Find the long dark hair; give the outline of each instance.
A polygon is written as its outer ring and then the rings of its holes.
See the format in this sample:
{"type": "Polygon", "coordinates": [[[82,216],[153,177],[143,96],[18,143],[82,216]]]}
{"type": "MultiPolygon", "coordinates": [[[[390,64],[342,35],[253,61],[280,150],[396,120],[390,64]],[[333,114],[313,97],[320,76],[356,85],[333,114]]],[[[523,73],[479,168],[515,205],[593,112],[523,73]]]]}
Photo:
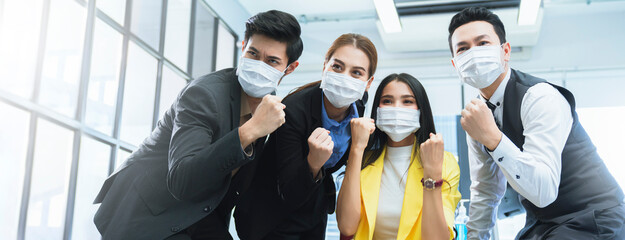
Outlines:
{"type": "MultiPolygon", "coordinates": [[[[362,35],[354,33],[348,33],[340,36],[336,39],[328,50],[325,56],[325,62],[329,61],[338,48],[348,45],[351,45],[363,51],[368,58],[369,62],[369,70],[368,68],[369,78],[373,76],[376,70],[378,57],[377,55],[377,51],[374,44],[366,37],[362,35]]],[[[290,96],[293,94],[316,85],[322,81],[318,81],[312,82],[299,87],[291,91],[285,98],[290,96]]]]}
{"type": "MultiPolygon", "coordinates": [[[[429,133],[436,133],[432,111],[425,89],[421,83],[414,77],[406,73],[401,73],[399,74],[392,74],[383,79],[376,91],[371,111],[371,119],[377,119],[377,110],[380,103],[382,93],[384,89],[390,82],[399,81],[407,84],[410,88],[415,97],[417,105],[420,111],[420,120],[419,118],[420,128],[414,134],[417,140],[417,148],[413,149],[416,151],[419,145],[429,139],[429,133]]],[[[363,170],[367,166],[375,162],[380,156],[387,142],[387,134],[376,128],[370,139],[366,149],[369,153],[365,158],[362,165],[363,170]]]]}

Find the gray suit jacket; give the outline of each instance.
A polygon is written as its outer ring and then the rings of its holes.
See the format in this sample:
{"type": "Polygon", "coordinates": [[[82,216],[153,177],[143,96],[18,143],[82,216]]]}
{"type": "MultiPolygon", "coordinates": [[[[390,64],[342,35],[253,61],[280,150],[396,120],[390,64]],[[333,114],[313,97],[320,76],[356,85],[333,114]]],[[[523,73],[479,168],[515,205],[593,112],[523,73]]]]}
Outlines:
{"type": "MultiPolygon", "coordinates": [[[[253,162],[237,174],[250,175],[247,182],[251,181],[255,156],[260,152],[263,144],[256,144],[252,157],[247,157],[242,150],[238,133],[240,114],[240,99],[241,88],[237,80],[234,69],[225,69],[202,77],[189,83],[182,91],[151,134],[127,160],[105,181],[94,203],[101,203],[93,221],[105,239],[163,239],[184,229],[208,215],[218,206],[229,188],[231,180],[231,172],[236,168],[253,162]]],[[[246,186],[250,184],[240,184],[246,186]]]]}

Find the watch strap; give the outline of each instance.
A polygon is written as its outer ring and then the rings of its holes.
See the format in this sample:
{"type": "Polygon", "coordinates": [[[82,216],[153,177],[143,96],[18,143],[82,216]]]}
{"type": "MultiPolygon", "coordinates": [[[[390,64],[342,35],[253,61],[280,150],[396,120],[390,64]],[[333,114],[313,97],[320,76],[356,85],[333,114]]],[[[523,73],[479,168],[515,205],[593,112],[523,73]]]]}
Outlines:
{"type": "Polygon", "coordinates": [[[422,177],[421,182],[424,188],[429,190],[433,190],[437,188],[441,187],[444,181],[444,180],[441,179],[436,181],[431,178],[426,178],[428,179],[423,178],[422,177]],[[433,187],[427,186],[426,187],[426,182],[434,182],[433,187]]]}

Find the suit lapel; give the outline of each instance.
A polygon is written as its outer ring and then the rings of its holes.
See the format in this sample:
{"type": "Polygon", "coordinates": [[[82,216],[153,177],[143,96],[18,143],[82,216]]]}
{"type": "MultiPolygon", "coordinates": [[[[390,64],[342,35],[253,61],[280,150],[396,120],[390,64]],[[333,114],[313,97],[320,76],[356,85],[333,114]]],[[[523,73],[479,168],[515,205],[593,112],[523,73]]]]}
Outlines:
{"type": "Polygon", "coordinates": [[[322,113],[321,109],[322,105],[321,103],[322,99],[322,91],[320,87],[319,89],[319,85],[314,85],[316,86],[312,86],[315,88],[313,93],[311,97],[310,110],[312,121],[312,130],[311,132],[318,127],[322,127],[321,115],[322,113]]]}
{"type": "Polygon", "coordinates": [[[237,76],[235,75],[235,71],[233,71],[231,76],[232,80],[230,95],[231,119],[231,128],[229,129],[234,129],[238,127],[239,127],[241,102],[241,87],[237,79],[237,76]]]}
{"type": "MultiPolygon", "coordinates": [[[[423,178],[423,174],[422,167],[419,161],[419,150],[415,151],[412,151],[411,159],[413,160],[409,168],[405,190],[403,203],[398,232],[397,239],[407,239],[419,216],[421,215],[423,195],[421,183],[421,179],[423,178]]],[[[414,142],[413,149],[417,148],[418,141],[414,142]]]]}
{"type": "Polygon", "coordinates": [[[368,227],[369,231],[368,235],[370,240],[372,237],[375,224],[378,204],[379,198],[379,194],[381,183],[381,177],[383,169],[385,152],[386,152],[386,146],[385,146],[379,158],[372,164],[362,170],[361,175],[361,195],[363,202],[369,228],[368,227]]]}

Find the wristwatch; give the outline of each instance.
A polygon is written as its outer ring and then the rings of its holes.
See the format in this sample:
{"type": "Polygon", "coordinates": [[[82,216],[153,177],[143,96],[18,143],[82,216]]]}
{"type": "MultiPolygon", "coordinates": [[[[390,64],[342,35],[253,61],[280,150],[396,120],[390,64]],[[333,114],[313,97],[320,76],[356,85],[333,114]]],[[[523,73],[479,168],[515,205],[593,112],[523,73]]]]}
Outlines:
{"type": "Polygon", "coordinates": [[[427,178],[427,179],[422,178],[421,180],[422,186],[423,184],[424,189],[429,190],[433,190],[437,188],[442,186],[443,181],[442,179],[437,181],[431,178],[427,178]]]}

